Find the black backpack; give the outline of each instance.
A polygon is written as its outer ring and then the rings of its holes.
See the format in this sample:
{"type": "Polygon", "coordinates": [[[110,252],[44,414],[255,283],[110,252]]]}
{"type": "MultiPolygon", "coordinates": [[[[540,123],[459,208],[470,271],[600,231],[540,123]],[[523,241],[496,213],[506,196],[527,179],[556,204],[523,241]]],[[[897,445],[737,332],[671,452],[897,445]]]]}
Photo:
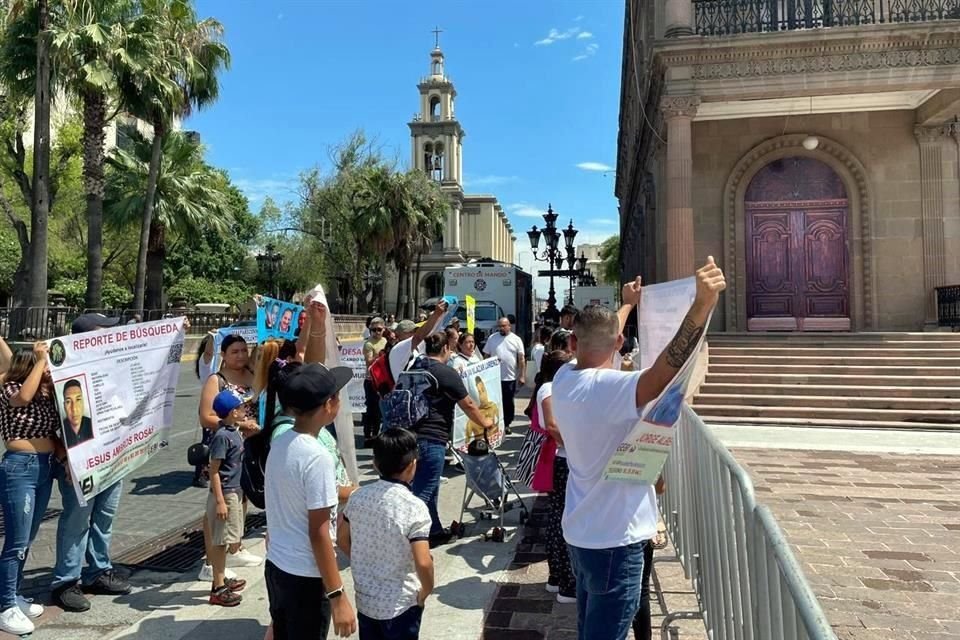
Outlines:
{"type": "Polygon", "coordinates": [[[244,454],[241,473],[241,487],[246,498],[257,508],[265,509],[265,472],[267,459],[270,449],[270,443],[274,429],[281,424],[293,423],[293,419],[285,416],[279,416],[270,427],[266,428],[244,440],[244,454]]]}

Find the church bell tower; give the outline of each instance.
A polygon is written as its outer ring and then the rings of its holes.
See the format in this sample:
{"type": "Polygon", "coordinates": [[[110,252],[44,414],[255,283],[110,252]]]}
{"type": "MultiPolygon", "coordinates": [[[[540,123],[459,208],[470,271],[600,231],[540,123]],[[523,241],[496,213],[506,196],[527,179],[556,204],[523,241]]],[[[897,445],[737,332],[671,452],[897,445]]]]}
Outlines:
{"type": "Polygon", "coordinates": [[[462,143],[465,133],[455,115],[456,89],[444,70],[444,56],[439,44],[440,29],[435,29],[435,47],[430,54],[429,75],[423,77],[418,85],[420,97],[420,108],[410,123],[413,167],[424,172],[432,179],[436,181],[450,198],[451,206],[445,226],[442,247],[443,255],[453,259],[461,259],[460,218],[463,200],[462,173],[462,143]]]}

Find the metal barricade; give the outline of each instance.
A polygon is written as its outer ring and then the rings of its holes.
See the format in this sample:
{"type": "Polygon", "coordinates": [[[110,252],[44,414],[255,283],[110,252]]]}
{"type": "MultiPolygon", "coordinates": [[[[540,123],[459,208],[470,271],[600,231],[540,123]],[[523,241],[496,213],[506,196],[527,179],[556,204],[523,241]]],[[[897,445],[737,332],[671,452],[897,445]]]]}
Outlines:
{"type": "MultiPolygon", "coordinates": [[[[768,508],[757,503],[750,477],[719,440],[690,408],[685,405],[678,424],[674,447],[662,473],[667,487],[660,506],[686,577],[692,580],[709,637],[715,640],[837,640],[782,532],[768,508]]],[[[689,612],[667,615],[661,629],[663,640],[668,638],[669,625],[676,619],[696,617],[689,612]]]]}

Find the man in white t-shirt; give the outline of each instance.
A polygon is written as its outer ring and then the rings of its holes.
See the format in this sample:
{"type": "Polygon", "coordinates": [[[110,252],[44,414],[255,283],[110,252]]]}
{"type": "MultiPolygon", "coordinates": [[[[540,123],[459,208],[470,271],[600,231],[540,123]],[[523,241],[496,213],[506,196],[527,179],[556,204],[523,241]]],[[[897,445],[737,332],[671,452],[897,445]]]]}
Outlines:
{"type": "Polygon", "coordinates": [[[348,598],[344,593],[334,548],[338,496],[334,460],[317,439],[320,430],[335,420],[340,407],[339,391],[352,379],[352,370],[346,367],[327,368],[321,364],[308,364],[291,374],[279,393],[281,404],[296,417],[293,429],[273,439],[265,470],[265,497],[269,540],[265,573],[274,640],[325,640],[332,619],[336,636],[346,637],[356,630],[357,620],[348,598]]]}
{"type": "Polygon", "coordinates": [[[640,277],[624,286],[622,294],[623,305],[617,314],[599,305],[589,306],[577,313],[571,342],[578,360],[563,367],[555,376],[552,389],[553,413],[563,440],[569,468],[565,508],[562,524],[576,579],[578,614],[578,637],[582,640],[625,640],[639,606],[645,547],[657,532],[657,507],[654,486],[604,480],[603,471],[611,456],[637,422],[643,407],[659,395],[696,348],[697,342],[725,284],[723,273],[709,256],[706,265],[697,272],[697,297],[676,335],[651,368],[641,372],[623,372],[612,368],[613,358],[623,344],[623,321],[640,301],[640,277]]]}
{"type": "Polygon", "coordinates": [[[486,355],[491,357],[495,356],[500,359],[502,399],[504,418],[505,434],[511,434],[510,426],[515,416],[515,404],[514,399],[518,383],[520,387],[525,386],[526,370],[525,345],[520,337],[512,332],[512,324],[508,318],[504,317],[498,320],[498,333],[493,334],[488,338],[483,350],[486,355]]]}

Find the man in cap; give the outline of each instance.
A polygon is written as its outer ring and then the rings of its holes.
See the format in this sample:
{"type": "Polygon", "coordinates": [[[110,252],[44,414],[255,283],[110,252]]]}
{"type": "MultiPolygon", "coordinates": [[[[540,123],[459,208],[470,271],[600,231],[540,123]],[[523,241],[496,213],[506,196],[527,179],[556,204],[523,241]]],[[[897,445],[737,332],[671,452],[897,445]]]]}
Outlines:
{"type": "Polygon", "coordinates": [[[352,370],[346,367],[327,368],[321,364],[308,364],[293,373],[279,392],[280,403],[295,417],[294,428],[272,440],[265,471],[265,498],[269,540],[265,573],[274,637],[278,639],[326,639],[332,619],[336,636],[349,637],[356,629],[356,616],[345,593],[334,550],[338,497],[334,460],[317,439],[320,429],[334,421],[340,408],[339,391],[352,379],[352,370]]]}
{"type": "MultiPolygon", "coordinates": [[[[59,517],[56,540],[56,561],[52,586],[52,597],[55,604],[66,611],[81,612],[90,609],[90,603],[83,593],[122,595],[130,592],[130,585],[126,577],[115,571],[110,560],[110,546],[113,522],[122,492],[122,480],[105,488],[90,499],[84,507],[80,505],[75,491],[69,478],[67,462],[64,457],[55,471],[62,498],[62,511],[59,517]],[[87,566],[82,566],[86,556],[87,566]]],[[[87,313],[77,317],[72,324],[72,334],[91,332],[117,325],[120,318],[111,318],[98,313],[87,313]]]]}
{"type": "Polygon", "coordinates": [[[443,327],[438,326],[447,310],[447,302],[441,301],[434,309],[430,316],[424,320],[420,326],[409,320],[403,320],[398,323],[395,334],[397,342],[390,351],[389,356],[390,369],[394,380],[405,370],[414,354],[419,355],[424,355],[423,341],[432,333],[443,331],[443,327]]]}

